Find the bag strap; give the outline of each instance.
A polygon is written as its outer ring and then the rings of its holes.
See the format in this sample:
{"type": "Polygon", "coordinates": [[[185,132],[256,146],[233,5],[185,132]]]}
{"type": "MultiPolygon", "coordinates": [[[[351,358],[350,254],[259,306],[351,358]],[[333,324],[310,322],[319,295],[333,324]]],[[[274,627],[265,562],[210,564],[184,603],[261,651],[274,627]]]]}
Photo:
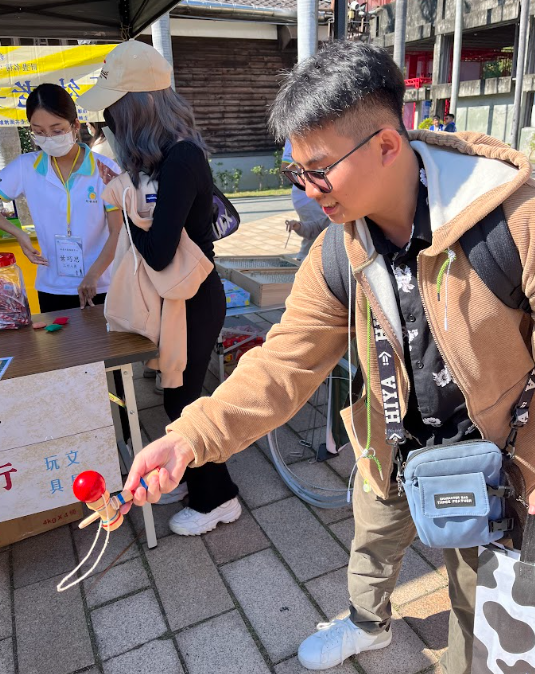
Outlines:
{"type": "Polygon", "coordinates": [[[351,296],[356,297],[356,280],[353,275],[349,279],[348,268],[348,258],[344,243],[344,230],[341,225],[331,224],[326,230],[322,246],[322,262],[324,278],[332,294],[348,309],[349,297],[349,283],[351,283],[351,296]]]}
{"type": "Polygon", "coordinates": [[[477,274],[489,289],[507,306],[531,314],[530,304],[522,289],[522,278],[523,268],[519,253],[508,226],[502,206],[499,206],[465,233],[459,241],[464,252],[477,274]]]}
{"type": "Polygon", "coordinates": [[[515,446],[518,430],[526,425],[529,419],[529,408],[535,393],[535,367],[528,377],[527,383],[513,411],[512,419],[510,423],[511,430],[507,439],[504,451],[508,454],[509,458],[513,458],[515,454],[515,446]]]}

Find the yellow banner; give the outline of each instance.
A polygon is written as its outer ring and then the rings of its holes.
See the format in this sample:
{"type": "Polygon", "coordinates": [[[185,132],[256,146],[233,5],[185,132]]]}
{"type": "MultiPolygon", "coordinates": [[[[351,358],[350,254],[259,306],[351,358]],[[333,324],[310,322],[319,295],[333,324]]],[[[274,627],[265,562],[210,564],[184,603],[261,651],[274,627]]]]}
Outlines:
{"type": "MultiPolygon", "coordinates": [[[[107,55],[116,45],[81,45],[79,46],[30,46],[0,47],[0,126],[27,126],[26,111],[26,100],[31,91],[43,83],[53,83],[62,86],[71,96],[76,103],[77,98],[94,85],[99,75],[101,67],[107,55]]],[[[80,121],[95,121],[99,119],[98,113],[91,113],[77,106],[80,121]]]]}

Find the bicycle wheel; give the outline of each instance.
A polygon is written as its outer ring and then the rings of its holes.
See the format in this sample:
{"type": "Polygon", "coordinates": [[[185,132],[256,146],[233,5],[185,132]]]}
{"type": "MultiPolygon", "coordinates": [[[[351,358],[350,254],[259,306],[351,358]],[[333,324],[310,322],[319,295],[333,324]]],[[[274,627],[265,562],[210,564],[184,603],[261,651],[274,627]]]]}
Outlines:
{"type": "Polygon", "coordinates": [[[348,363],[343,358],[339,364],[301,410],[283,426],[268,434],[268,442],[273,462],[282,479],[292,492],[308,504],[320,508],[332,509],[346,507],[351,500],[352,488],[349,482],[355,463],[354,451],[349,443],[339,416],[339,412],[347,396],[348,372],[348,363]]]}

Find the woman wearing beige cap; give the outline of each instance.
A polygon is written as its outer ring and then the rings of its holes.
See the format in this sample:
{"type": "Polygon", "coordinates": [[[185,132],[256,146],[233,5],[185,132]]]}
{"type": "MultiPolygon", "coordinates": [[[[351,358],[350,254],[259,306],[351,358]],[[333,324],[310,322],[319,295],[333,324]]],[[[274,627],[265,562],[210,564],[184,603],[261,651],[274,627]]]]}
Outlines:
{"type": "MultiPolygon", "coordinates": [[[[147,232],[130,222],[133,243],[147,264],[156,271],[164,270],[174,259],[183,228],[209,260],[213,261],[212,224],[213,181],[207,158],[207,148],[196,126],[193,113],[188,103],[171,88],[171,65],[153,48],[143,43],[132,40],[117,46],[107,57],[96,85],[79,99],[79,104],[89,110],[103,110],[117,160],[137,188],[141,172],[159,183],[152,225],[147,232]]],[[[222,284],[214,268],[193,299],[186,301],[187,335],[187,365],[183,375],[183,386],[173,389],[164,387],[164,408],[171,421],[177,419],[185,406],[200,397],[211,353],[224,321],[226,305],[222,284]]],[[[164,496],[166,503],[181,500],[189,492],[189,506],[172,517],[170,527],[176,534],[197,535],[213,529],[219,522],[232,522],[241,515],[241,507],[237,497],[238,489],[231,479],[225,464],[210,463],[198,468],[188,469],[185,478],[187,483],[179,485],[175,492],[164,496]]],[[[103,166],[104,177],[113,177],[103,166]]]]}

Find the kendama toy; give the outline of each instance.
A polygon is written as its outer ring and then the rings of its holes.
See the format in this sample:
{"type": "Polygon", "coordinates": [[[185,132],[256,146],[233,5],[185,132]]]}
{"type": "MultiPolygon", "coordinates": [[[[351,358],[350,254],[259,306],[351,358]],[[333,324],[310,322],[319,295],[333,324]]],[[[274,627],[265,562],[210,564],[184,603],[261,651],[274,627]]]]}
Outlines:
{"type": "MultiPolygon", "coordinates": [[[[87,505],[87,507],[95,512],[80,522],[79,529],[84,528],[101,518],[103,529],[113,531],[120,527],[124,518],[120,511],[120,507],[133,499],[133,492],[126,489],[111,498],[106,486],[105,481],[102,475],[95,471],[86,471],[79,474],[73,484],[73,491],[76,498],[87,505]]],[[[155,469],[140,479],[140,484],[147,490],[150,477],[158,475],[159,469],[155,469]]]]}
{"type": "MultiPolygon", "coordinates": [[[[124,518],[120,511],[121,505],[133,500],[133,492],[126,489],[111,498],[102,475],[95,471],[86,471],[77,476],[73,484],[73,491],[76,498],[84,503],[95,512],[80,522],[79,528],[84,528],[96,520],[101,519],[101,526],[98,530],[94,542],[86,555],[81,561],[57,586],[58,592],[62,592],[80,583],[91,574],[98,565],[104,554],[109,540],[110,532],[120,527],[124,518]],[[93,565],[82,575],[67,583],[83,566],[91,557],[100,535],[101,528],[106,531],[105,541],[93,565]]],[[[140,479],[140,484],[148,490],[148,481],[154,475],[158,475],[158,467],[140,479]]]]}

